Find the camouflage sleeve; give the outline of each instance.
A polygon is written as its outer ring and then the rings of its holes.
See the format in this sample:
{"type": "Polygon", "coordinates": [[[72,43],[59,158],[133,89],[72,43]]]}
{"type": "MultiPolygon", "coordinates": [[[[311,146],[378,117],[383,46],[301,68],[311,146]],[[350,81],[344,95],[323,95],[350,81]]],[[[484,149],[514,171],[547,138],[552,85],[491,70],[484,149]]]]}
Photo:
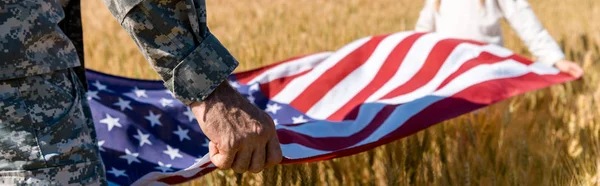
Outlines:
{"type": "Polygon", "coordinates": [[[104,0],[110,11],[134,40],[145,57],[162,78],[167,88],[172,91],[177,99],[188,105],[193,102],[202,101],[220,84],[231,74],[238,65],[237,61],[209,30],[206,24],[206,8],[204,0],[104,0]]]}

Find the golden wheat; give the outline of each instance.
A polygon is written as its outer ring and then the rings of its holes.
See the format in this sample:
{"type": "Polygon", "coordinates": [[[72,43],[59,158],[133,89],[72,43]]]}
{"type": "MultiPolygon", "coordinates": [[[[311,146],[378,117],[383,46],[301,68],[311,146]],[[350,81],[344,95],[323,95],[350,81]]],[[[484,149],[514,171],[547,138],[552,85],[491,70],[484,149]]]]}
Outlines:
{"type": "MultiPolygon", "coordinates": [[[[600,15],[600,3],[596,0],[529,0],[533,8],[546,27],[562,46],[569,59],[576,61],[585,68],[586,74],[581,80],[552,87],[513,98],[475,112],[442,123],[414,135],[360,154],[333,160],[295,165],[281,165],[258,174],[236,174],[231,171],[217,171],[189,184],[214,185],[545,185],[600,185],[600,73],[600,25],[594,15],[600,15]]],[[[406,0],[333,0],[257,0],[253,1],[213,0],[208,2],[209,25],[212,31],[231,51],[241,63],[237,71],[251,69],[299,55],[323,51],[331,51],[360,37],[408,30],[412,29],[422,5],[422,1],[406,0]]],[[[158,77],[144,59],[129,37],[110,15],[100,0],[85,0],[83,6],[86,63],[89,68],[111,74],[135,78],[154,79],[158,77]]],[[[527,50],[508,24],[503,24],[506,47],[527,56],[527,50]]]]}

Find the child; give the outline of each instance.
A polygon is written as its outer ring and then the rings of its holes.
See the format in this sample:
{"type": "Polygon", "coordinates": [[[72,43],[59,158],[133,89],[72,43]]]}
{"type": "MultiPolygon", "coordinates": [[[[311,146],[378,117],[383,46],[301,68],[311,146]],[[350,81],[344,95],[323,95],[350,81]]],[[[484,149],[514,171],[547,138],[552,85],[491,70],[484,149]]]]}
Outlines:
{"type": "Polygon", "coordinates": [[[583,74],[581,67],[572,61],[565,60],[565,56],[558,45],[547,31],[541,24],[526,0],[426,0],[426,4],[420,13],[416,26],[415,31],[420,32],[435,32],[442,33],[448,36],[463,39],[469,39],[492,44],[503,45],[503,41],[501,30],[500,19],[505,18],[538,61],[549,66],[554,66],[561,71],[571,74],[572,76],[579,77],[583,74]]]}

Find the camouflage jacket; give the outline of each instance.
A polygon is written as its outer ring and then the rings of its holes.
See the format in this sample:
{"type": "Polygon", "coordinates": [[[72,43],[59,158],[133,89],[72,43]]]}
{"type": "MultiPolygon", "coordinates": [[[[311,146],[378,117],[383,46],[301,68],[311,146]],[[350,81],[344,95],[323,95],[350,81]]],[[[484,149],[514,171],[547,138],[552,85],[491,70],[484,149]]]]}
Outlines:
{"type": "MultiPolygon", "coordinates": [[[[185,104],[203,100],[222,82],[231,74],[238,65],[237,61],[209,30],[206,23],[206,8],[204,0],[103,0],[115,18],[133,39],[147,60],[162,78],[167,88],[173,92],[176,97],[185,104]]],[[[82,58],[79,59],[75,44],[81,42],[72,42],[60,27],[59,22],[65,18],[65,12],[63,8],[68,7],[69,0],[0,0],[0,71],[0,80],[40,74],[62,69],[80,66],[82,58]]]]}

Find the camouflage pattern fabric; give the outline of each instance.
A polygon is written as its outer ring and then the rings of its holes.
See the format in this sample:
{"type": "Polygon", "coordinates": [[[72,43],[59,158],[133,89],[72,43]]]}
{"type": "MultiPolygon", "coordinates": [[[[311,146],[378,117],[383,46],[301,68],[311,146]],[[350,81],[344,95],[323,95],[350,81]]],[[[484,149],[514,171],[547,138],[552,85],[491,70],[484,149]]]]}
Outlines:
{"type": "Polygon", "coordinates": [[[87,100],[81,83],[73,70],[68,69],[40,75],[0,81],[0,185],[106,185],[105,172],[96,141],[96,135],[87,100]]]}
{"type": "Polygon", "coordinates": [[[65,12],[65,18],[58,24],[60,29],[64,32],[74,45],[80,61],[80,66],[73,68],[83,85],[86,91],[88,90],[87,79],[86,81],[85,72],[84,45],[83,36],[83,29],[81,13],[81,4],[80,0],[60,0],[61,4],[65,12]]]}
{"type": "MultiPolygon", "coordinates": [[[[84,94],[83,78],[77,79],[76,74],[82,72],[83,46],[80,24],[79,5],[78,0],[0,0],[0,74],[0,184],[18,185],[23,184],[46,185],[67,185],[72,184],[105,185],[105,172],[96,145],[96,138],[90,112],[84,94]]],[[[104,0],[108,8],[134,40],[146,58],[163,79],[166,85],[180,101],[188,105],[196,101],[202,101],[238,67],[237,61],[208,29],[206,23],[206,8],[204,0],[104,0]]]]}
{"type": "Polygon", "coordinates": [[[49,73],[58,70],[67,69],[73,67],[80,66],[80,62],[74,46],[67,36],[59,28],[58,23],[65,17],[65,13],[61,4],[56,0],[0,0],[0,58],[0,80],[4,80],[49,73]]]}
{"type": "Polygon", "coordinates": [[[110,11],[134,40],[146,58],[163,79],[166,87],[174,93],[176,97],[185,104],[204,100],[220,84],[231,74],[239,63],[209,30],[206,24],[206,8],[204,0],[104,0],[110,11]]]}

